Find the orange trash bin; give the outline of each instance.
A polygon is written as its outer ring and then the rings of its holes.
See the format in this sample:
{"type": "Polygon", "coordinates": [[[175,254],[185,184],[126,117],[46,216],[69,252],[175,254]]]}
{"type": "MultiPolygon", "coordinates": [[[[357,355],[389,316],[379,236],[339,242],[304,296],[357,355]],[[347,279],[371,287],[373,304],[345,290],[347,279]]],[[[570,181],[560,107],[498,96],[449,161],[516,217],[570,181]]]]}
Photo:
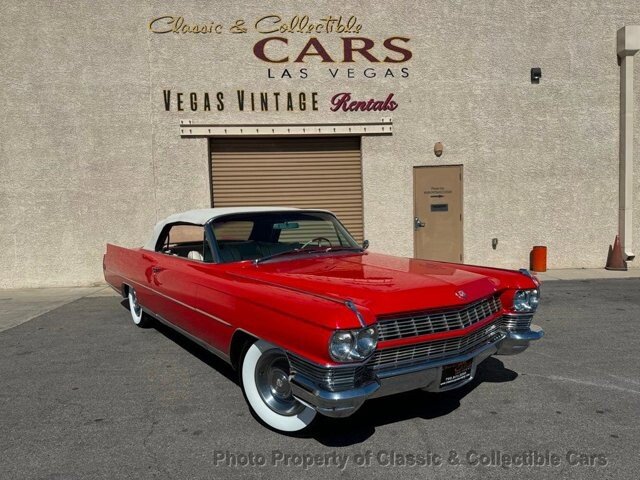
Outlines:
{"type": "Polygon", "coordinates": [[[534,246],[530,254],[530,270],[536,272],[547,272],[547,246],[534,246]]]}

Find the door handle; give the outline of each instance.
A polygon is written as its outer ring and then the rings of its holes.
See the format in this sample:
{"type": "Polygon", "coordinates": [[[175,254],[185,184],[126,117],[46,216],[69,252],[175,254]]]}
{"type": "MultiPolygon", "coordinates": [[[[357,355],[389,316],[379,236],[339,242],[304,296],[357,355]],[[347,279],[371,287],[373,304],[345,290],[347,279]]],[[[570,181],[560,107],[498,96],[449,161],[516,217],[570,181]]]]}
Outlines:
{"type": "Polygon", "coordinates": [[[153,266],[151,269],[153,274],[156,274],[161,272],[165,270],[165,268],[157,266],[153,266]]]}
{"type": "Polygon", "coordinates": [[[421,221],[419,217],[414,217],[414,230],[418,230],[416,229],[425,227],[426,224],[425,223],[421,221]]]}

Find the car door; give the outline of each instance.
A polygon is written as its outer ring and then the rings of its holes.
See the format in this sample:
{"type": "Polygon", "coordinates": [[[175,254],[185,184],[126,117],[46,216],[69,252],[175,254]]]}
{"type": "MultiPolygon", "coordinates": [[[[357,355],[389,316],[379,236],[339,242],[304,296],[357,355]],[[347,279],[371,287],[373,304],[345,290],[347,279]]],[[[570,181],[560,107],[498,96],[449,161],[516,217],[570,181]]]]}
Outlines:
{"type": "Polygon", "coordinates": [[[138,261],[140,264],[130,269],[135,272],[142,272],[140,278],[136,278],[137,285],[133,285],[136,289],[137,295],[141,305],[155,315],[162,309],[163,301],[162,297],[158,293],[158,286],[154,275],[160,270],[165,256],[153,252],[142,250],[142,254],[138,261]]]}
{"type": "Polygon", "coordinates": [[[195,326],[198,320],[197,297],[197,272],[195,267],[202,262],[189,257],[190,252],[195,252],[203,259],[202,251],[205,245],[204,226],[180,223],[168,225],[161,235],[158,250],[155,254],[159,261],[152,268],[152,288],[156,289],[159,304],[158,311],[154,312],[158,317],[193,335],[198,330],[195,326]]]}
{"type": "Polygon", "coordinates": [[[225,273],[227,267],[223,264],[204,264],[194,268],[199,272],[196,278],[197,286],[197,305],[199,312],[199,316],[195,318],[192,325],[196,336],[204,341],[210,346],[221,352],[226,352],[235,329],[233,325],[233,316],[236,311],[238,298],[234,293],[233,285],[234,281],[225,273]]]}

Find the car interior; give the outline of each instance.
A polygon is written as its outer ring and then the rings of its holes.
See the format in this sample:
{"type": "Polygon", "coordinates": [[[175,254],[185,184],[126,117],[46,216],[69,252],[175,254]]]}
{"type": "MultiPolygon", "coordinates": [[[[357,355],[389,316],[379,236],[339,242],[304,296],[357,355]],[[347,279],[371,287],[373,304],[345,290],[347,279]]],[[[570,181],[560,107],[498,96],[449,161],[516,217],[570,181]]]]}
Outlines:
{"type": "MultiPolygon", "coordinates": [[[[311,241],[320,239],[319,245],[329,247],[350,245],[344,234],[340,232],[332,220],[315,215],[299,214],[292,218],[282,218],[275,214],[266,214],[256,218],[233,218],[213,223],[213,229],[221,262],[223,263],[257,259],[300,248],[311,241]]],[[[200,225],[182,224],[171,225],[161,236],[162,240],[159,244],[158,251],[167,254],[204,262],[213,262],[213,256],[205,236],[204,227],[200,225]]]]}
{"type": "MultiPolygon", "coordinates": [[[[246,260],[251,260],[298,248],[303,244],[297,243],[277,243],[249,240],[242,241],[236,240],[223,240],[218,242],[218,247],[222,263],[246,260]]],[[[199,241],[195,242],[183,242],[179,243],[163,244],[161,252],[167,254],[200,261],[209,262],[213,262],[213,256],[208,244],[204,241],[199,241]]]]}
{"type": "Polygon", "coordinates": [[[285,251],[291,250],[302,246],[298,243],[294,244],[288,243],[272,243],[260,241],[249,240],[247,241],[219,241],[218,246],[222,262],[229,262],[247,260],[252,260],[268,256],[285,251]]]}

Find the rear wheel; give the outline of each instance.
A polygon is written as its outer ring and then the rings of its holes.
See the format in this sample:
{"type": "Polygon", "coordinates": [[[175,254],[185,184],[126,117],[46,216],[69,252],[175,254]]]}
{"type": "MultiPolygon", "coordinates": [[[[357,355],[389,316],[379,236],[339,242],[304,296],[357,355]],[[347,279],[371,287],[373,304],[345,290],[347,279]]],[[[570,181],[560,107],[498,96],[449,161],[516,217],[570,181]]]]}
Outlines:
{"type": "Polygon", "coordinates": [[[317,414],[315,410],[303,404],[293,397],[289,380],[289,365],[287,357],[282,350],[262,340],[258,340],[247,349],[242,361],[240,372],[240,378],[245,397],[253,414],[266,425],[276,430],[284,432],[296,432],[307,428],[312,422],[317,414]]]}
{"type": "Polygon", "coordinates": [[[150,316],[143,311],[141,306],[139,303],[135,290],[131,286],[128,290],[128,294],[129,306],[131,314],[132,319],[134,324],[142,328],[150,326],[152,320],[150,316]]]}

